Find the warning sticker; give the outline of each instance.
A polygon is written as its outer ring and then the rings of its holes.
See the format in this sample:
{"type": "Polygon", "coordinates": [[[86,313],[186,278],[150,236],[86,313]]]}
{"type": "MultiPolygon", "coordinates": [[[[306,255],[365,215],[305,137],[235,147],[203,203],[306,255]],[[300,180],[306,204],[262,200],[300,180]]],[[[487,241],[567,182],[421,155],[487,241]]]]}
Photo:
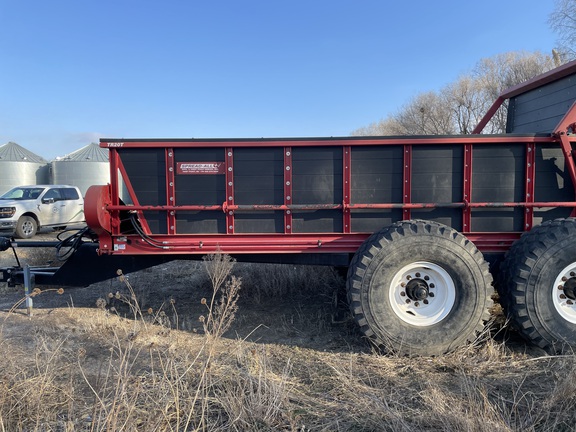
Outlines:
{"type": "Polygon", "coordinates": [[[177,162],[177,174],[209,174],[225,174],[225,162],[177,162]]]}

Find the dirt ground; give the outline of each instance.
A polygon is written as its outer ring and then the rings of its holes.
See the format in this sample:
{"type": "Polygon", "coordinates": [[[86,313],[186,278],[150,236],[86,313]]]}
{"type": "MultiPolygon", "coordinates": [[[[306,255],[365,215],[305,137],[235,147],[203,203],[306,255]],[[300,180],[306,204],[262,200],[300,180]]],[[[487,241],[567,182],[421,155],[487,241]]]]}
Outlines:
{"type": "MultiPolygon", "coordinates": [[[[215,347],[214,360],[206,361],[213,376],[209,387],[217,397],[204,407],[207,415],[194,428],[178,427],[171,419],[167,427],[136,425],[125,430],[283,430],[297,431],[464,430],[486,431],[509,430],[573,430],[576,409],[576,358],[572,356],[550,356],[519,338],[512,330],[495,328],[496,335],[483,344],[464,348],[451,355],[434,358],[403,358],[383,354],[361,336],[356,325],[349,317],[345,305],[335,303],[334,288],[343,288],[344,280],[333,269],[236,264],[231,273],[243,278],[233,322],[215,347]]],[[[33,299],[32,317],[27,315],[22,287],[10,288],[0,283],[0,348],[4,354],[0,377],[0,424],[22,424],[33,415],[42,420],[48,414],[37,410],[62,394],[61,388],[33,407],[22,409],[22,398],[2,399],[2,384],[10,391],[19,386],[8,366],[23,376],[36,369],[44,380],[53,363],[61,365],[49,382],[78,380],[76,393],[53,410],[55,418],[50,424],[37,419],[36,426],[19,427],[24,430],[115,430],[107,423],[93,417],[96,407],[73,405],[71,401],[92,399],[104,364],[116,365],[126,352],[134,357],[125,385],[136,385],[150,379],[152,353],[178,353],[161,359],[180,359],[182,370],[189,371],[190,354],[206,345],[203,321],[213,292],[202,262],[172,262],[82,288],[40,287],[33,299]],[[67,378],[73,368],[77,378],[67,378]],[[2,412],[2,406],[15,407],[2,412]]],[[[53,251],[18,250],[21,261],[39,265],[53,260],[53,251]]],[[[109,420],[116,386],[105,387],[99,395],[109,420]]],[[[154,406],[160,396],[152,395],[145,410],[152,419],[160,417],[154,406]]],[[[0,267],[15,265],[12,251],[0,252],[0,267]]],[[[53,233],[45,233],[37,239],[53,240],[53,233]]],[[[157,391],[166,394],[161,388],[174,385],[167,379],[157,391]]],[[[135,400],[128,417],[141,403],[135,400]]],[[[31,376],[32,386],[37,386],[38,376],[31,376]]],[[[202,382],[191,387],[204,388],[202,382]]]]}
{"type": "MultiPolygon", "coordinates": [[[[364,339],[349,316],[345,299],[336,297],[336,292],[344,288],[344,278],[332,269],[315,267],[310,269],[293,267],[236,263],[232,273],[242,278],[243,285],[239,297],[239,308],[232,327],[224,336],[259,343],[272,343],[326,351],[372,352],[374,347],[364,339]],[[285,283],[299,284],[302,286],[286,287],[285,283]],[[273,275],[280,267],[283,274],[273,275]],[[288,280],[270,281],[284,278],[288,280]]],[[[173,329],[196,333],[202,333],[202,324],[198,319],[207,312],[202,300],[212,295],[210,283],[201,261],[172,261],[125,276],[137,298],[139,308],[143,311],[151,310],[154,316],[161,314],[173,329]]],[[[116,298],[130,296],[128,287],[119,277],[85,287],[65,287],[62,294],[57,293],[60,287],[38,287],[42,291],[33,298],[32,317],[19,323],[15,334],[21,333],[25,321],[31,325],[43,317],[50,316],[56,323],[61,312],[82,316],[88,310],[134,319],[134,313],[129,304],[116,298]]],[[[0,310],[3,315],[10,311],[19,315],[26,315],[23,287],[10,288],[0,283],[0,310]]],[[[54,249],[16,248],[21,262],[33,265],[53,264],[55,257],[54,249]]],[[[507,331],[505,336],[510,347],[534,355],[543,355],[542,351],[524,342],[513,332],[507,331]]],[[[0,253],[0,267],[11,266],[17,263],[11,250],[0,253]]],[[[36,236],[34,240],[55,241],[55,233],[49,231],[36,236]]],[[[4,333],[10,333],[10,326],[5,326],[4,333]]],[[[501,331],[497,339],[504,337],[501,331]]],[[[496,321],[502,321],[501,315],[496,321]]]]}
{"type": "MultiPolygon", "coordinates": [[[[255,271],[256,265],[236,263],[232,273],[245,279],[239,297],[239,308],[232,327],[225,336],[234,339],[242,338],[252,342],[283,344],[321,350],[341,350],[370,351],[370,345],[362,340],[353,323],[348,320],[346,306],[341,303],[337,309],[330,284],[343,286],[343,279],[330,269],[314,269],[310,272],[326,272],[324,286],[317,290],[307,288],[301,292],[283,286],[279,287],[280,296],[269,292],[271,288],[263,290],[245,285],[257,283],[270,277],[267,273],[271,266],[261,272],[255,271]]],[[[171,321],[171,328],[194,333],[202,332],[202,325],[198,318],[207,312],[201,300],[212,295],[210,284],[201,262],[174,261],[125,276],[137,296],[140,309],[144,311],[152,310],[152,316],[160,313],[171,321]]],[[[118,292],[123,296],[130,294],[125,282],[117,278],[85,287],[65,287],[62,294],[57,293],[60,287],[38,287],[42,291],[33,298],[32,317],[26,320],[19,320],[15,334],[27,333],[21,328],[33,325],[35,321],[51,318],[58,327],[58,318],[62,313],[83,315],[88,310],[134,318],[132,309],[124,302],[116,298],[118,292]]],[[[9,288],[0,284],[0,319],[10,310],[17,315],[26,315],[23,287],[9,288]]],[[[54,250],[16,248],[22,263],[26,262],[32,265],[42,265],[54,260],[54,250]]],[[[11,250],[0,253],[0,267],[12,266],[16,263],[11,250]]],[[[49,232],[36,236],[35,240],[55,240],[55,234],[49,232]]],[[[5,325],[4,335],[11,333],[11,325],[5,325]]]]}

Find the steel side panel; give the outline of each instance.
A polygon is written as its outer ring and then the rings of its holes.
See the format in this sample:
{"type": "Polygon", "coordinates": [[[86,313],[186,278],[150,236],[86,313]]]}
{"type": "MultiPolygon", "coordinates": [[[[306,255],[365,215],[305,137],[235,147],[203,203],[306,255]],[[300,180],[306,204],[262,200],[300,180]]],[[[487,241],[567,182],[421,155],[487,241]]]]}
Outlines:
{"type": "Polygon", "coordinates": [[[508,117],[507,132],[512,133],[522,133],[526,132],[549,133],[553,132],[555,127],[576,100],[576,75],[571,75],[556,81],[519,95],[512,98],[510,105],[508,117]]]}
{"type": "MultiPolygon", "coordinates": [[[[449,225],[475,240],[483,251],[502,253],[525,228],[525,209],[533,209],[533,224],[572,212],[574,189],[558,138],[517,134],[512,136],[416,137],[250,140],[184,140],[126,141],[122,148],[111,150],[112,179],[123,174],[136,203],[126,206],[119,202],[121,191],[112,190],[104,210],[110,219],[105,250],[112,254],[203,254],[220,249],[233,254],[282,254],[353,253],[370,234],[402,219],[417,218],[436,221],[449,225]],[[140,238],[118,218],[130,211],[138,215],[150,239],[140,238]],[[207,167],[225,165],[207,172],[198,169],[203,162],[207,167]],[[182,172],[180,163],[190,163],[194,169],[182,172]],[[527,147],[534,150],[534,155],[527,159],[527,147]]],[[[115,181],[111,187],[119,188],[124,183],[115,181]]]]}

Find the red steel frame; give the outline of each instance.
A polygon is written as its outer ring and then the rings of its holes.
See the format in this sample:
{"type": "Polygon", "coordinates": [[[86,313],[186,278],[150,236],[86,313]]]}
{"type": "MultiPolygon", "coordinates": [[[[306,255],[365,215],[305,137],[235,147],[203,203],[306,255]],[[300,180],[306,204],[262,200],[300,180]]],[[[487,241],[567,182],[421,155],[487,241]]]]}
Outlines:
{"type": "Polygon", "coordinates": [[[412,173],[412,145],[406,143],[403,148],[403,190],[402,194],[403,200],[403,204],[402,208],[403,212],[403,219],[408,221],[411,217],[411,209],[410,204],[412,204],[411,199],[412,173]]]}
{"type": "Polygon", "coordinates": [[[284,206],[286,206],[286,210],[284,210],[284,230],[285,234],[292,234],[292,227],[293,219],[292,212],[289,208],[292,202],[292,147],[285,147],[284,150],[284,206]]]}
{"type": "Polygon", "coordinates": [[[472,149],[473,151],[472,144],[468,143],[464,145],[463,189],[463,201],[464,205],[463,214],[463,220],[462,224],[464,232],[469,232],[471,225],[471,210],[470,203],[472,195],[472,149]]]}
{"type": "Polygon", "coordinates": [[[343,149],[343,232],[347,234],[352,233],[351,226],[352,219],[351,216],[351,209],[350,209],[352,193],[351,187],[352,179],[352,169],[351,165],[352,161],[351,156],[351,146],[344,146],[343,149]]]}

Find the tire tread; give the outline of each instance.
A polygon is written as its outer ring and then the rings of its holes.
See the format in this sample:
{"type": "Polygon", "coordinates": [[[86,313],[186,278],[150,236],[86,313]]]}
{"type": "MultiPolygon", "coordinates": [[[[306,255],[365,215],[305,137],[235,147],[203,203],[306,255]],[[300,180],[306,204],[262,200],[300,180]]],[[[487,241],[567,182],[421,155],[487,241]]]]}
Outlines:
{"type": "MultiPolygon", "coordinates": [[[[422,220],[411,220],[395,223],[371,235],[358,250],[351,261],[347,275],[348,301],[354,318],[364,335],[374,340],[378,344],[386,343],[386,341],[378,340],[376,335],[369,325],[361,304],[362,292],[362,283],[367,267],[380,250],[402,237],[424,234],[443,237],[462,246],[470,255],[480,269],[483,279],[487,283],[485,288],[487,293],[482,309],[481,319],[473,330],[466,337],[466,342],[474,342],[483,330],[486,324],[490,319],[490,311],[493,306],[493,296],[494,292],[492,276],[483,255],[470,240],[456,230],[437,222],[422,220]]],[[[439,351],[433,354],[444,354],[439,351]]]]}

